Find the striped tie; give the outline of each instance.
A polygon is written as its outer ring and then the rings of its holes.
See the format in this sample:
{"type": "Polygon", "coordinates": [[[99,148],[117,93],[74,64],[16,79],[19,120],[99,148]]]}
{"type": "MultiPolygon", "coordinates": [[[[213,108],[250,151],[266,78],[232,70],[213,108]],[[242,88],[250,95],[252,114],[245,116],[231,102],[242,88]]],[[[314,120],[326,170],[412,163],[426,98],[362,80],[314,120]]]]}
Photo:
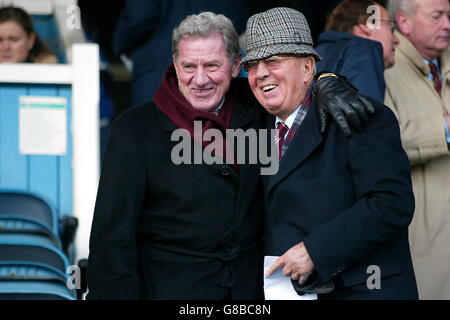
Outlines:
{"type": "Polygon", "coordinates": [[[441,80],[438,73],[437,66],[432,62],[430,62],[429,65],[431,73],[433,77],[433,83],[435,88],[439,95],[441,92],[441,86],[442,88],[441,80]]]}
{"type": "Polygon", "coordinates": [[[282,146],[285,139],[285,136],[287,132],[289,129],[287,125],[283,122],[278,122],[277,125],[277,134],[276,139],[278,150],[279,156],[279,160],[281,160],[282,156],[282,146]]]}

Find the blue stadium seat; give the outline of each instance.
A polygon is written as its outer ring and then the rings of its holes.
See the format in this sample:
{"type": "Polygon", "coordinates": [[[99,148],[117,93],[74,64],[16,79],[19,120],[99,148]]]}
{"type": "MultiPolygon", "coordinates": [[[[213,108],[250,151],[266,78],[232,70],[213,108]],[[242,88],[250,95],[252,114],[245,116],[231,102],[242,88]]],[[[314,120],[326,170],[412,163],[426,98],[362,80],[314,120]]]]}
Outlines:
{"type": "Polygon", "coordinates": [[[57,281],[27,280],[11,280],[1,281],[0,279],[0,300],[76,300],[76,296],[73,296],[65,284],[57,281]]]}
{"type": "Polygon", "coordinates": [[[48,203],[41,198],[29,192],[17,191],[8,191],[4,190],[0,192],[0,234],[9,238],[16,238],[16,235],[22,235],[27,236],[28,241],[34,238],[40,242],[44,241],[53,243],[54,246],[61,249],[61,241],[58,235],[57,216],[55,212],[48,203]]]}
{"type": "Polygon", "coordinates": [[[44,236],[40,234],[24,234],[17,232],[5,233],[1,233],[0,231],[0,243],[5,242],[12,242],[23,241],[36,244],[48,246],[54,246],[54,242],[46,236],[44,236]]]}
{"type": "Polygon", "coordinates": [[[66,283],[68,276],[66,272],[68,267],[68,260],[62,252],[51,245],[38,243],[33,239],[29,242],[25,241],[25,237],[19,240],[3,239],[0,235],[0,299],[55,299],[76,300],[76,290],[68,288],[66,283]]]}
{"type": "Polygon", "coordinates": [[[58,235],[57,221],[57,217],[52,207],[44,200],[40,197],[30,192],[10,190],[0,190],[0,216],[13,214],[19,217],[29,218],[31,220],[44,225],[58,235]]]}
{"type": "Polygon", "coordinates": [[[52,245],[61,250],[61,241],[47,226],[43,224],[38,221],[34,221],[31,219],[20,217],[13,214],[9,215],[5,214],[0,214],[0,239],[6,240],[7,239],[19,239],[21,238],[27,241],[32,241],[33,239],[39,243],[42,243],[52,245]]]}
{"type": "Polygon", "coordinates": [[[4,263],[6,262],[10,263],[14,262],[19,263],[29,263],[33,262],[42,264],[60,271],[61,271],[64,275],[69,265],[67,258],[64,253],[54,247],[34,242],[28,242],[21,240],[12,241],[6,240],[4,241],[0,241],[0,263],[4,263]]]}
{"type": "Polygon", "coordinates": [[[13,280],[27,279],[38,280],[59,280],[65,283],[66,279],[66,275],[59,270],[53,267],[40,263],[24,261],[22,262],[4,261],[0,261],[0,280],[6,280],[4,279],[13,280]]]}

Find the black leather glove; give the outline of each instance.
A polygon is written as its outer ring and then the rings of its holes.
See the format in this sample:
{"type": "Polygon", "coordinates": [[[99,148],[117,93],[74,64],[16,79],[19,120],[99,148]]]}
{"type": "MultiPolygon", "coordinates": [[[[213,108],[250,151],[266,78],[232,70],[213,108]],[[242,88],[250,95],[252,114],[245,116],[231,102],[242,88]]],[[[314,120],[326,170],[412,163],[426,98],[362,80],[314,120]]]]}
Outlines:
{"type": "MultiPolygon", "coordinates": [[[[343,76],[335,75],[338,77],[330,76],[323,77],[319,80],[317,80],[313,86],[313,92],[316,97],[317,106],[319,111],[320,125],[321,132],[325,131],[328,118],[327,113],[332,116],[346,136],[351,136],[351,127],[359,132],[369,123],[369,115],[375,113],[375,109],[370,100],[359,94],[357,89],[350,84],[343,76]]],[[[318,79],[323,72],[315,77],[318,79]]]]}
{"type": "Polygon", "coordinates": [[[298,295],[304,295],[305,293],[312,294],[319,294],[332,292],[335,288],[335,284],[333,280],[331,280],[327,283],[323,283],[317,273],[318,272],[313,272],[308,278],[304,284],[300,285],[298,281],[291,279],[291,283],[298,295]]]}

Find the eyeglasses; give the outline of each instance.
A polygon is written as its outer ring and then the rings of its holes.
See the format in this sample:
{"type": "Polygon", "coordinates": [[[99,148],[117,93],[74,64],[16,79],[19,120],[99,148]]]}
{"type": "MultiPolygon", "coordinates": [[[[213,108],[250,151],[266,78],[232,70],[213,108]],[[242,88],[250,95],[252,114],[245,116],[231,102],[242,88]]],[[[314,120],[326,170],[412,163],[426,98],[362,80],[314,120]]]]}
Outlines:
{"type": "Polygon", "coordinates": [[[282,62],[286,60],[296,58],[293,56],[280,56],[274,55],[267,58],[258,60],[254,60],[246,62],[243,65],[245,72],[250,73],[256,72],[259,63],[263,63],[264,64],[266,68],[271,70],[277,68],[281,63],[282,62]]]}
{"type": "Polygon", "coordinates": [[[380,19],[380,21],[384,22],[390,26],[392,34],[393,33],[394,33],[397,28],[397,26],[396,21],[388,19],[380,19]]]}

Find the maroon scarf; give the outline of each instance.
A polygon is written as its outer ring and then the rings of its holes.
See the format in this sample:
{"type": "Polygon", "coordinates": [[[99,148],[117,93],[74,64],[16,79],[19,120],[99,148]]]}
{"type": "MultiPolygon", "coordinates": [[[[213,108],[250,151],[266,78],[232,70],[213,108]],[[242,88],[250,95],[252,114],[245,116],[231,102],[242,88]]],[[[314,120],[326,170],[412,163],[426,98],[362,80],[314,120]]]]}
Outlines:
{"type": "MultiPolygon", "coordinates": [[[[236,86],[231,83],[229,91],[226,95],[224,103],[217,116],[214,112],[206,112],[197,110],[191,106],[182,94],[178,87],[177,76],[173,63],[166,71],[162,83],[156,92],[153,100],[159,109],[168,116],[171,121],[179,128],[186,129],[190,134],[194,138],[194,121],[202,121],[202,136],[207,129],[219,129],[222,133],[225,138],[225,130],[229,128],[234,107],[237,91],[236,86]]],[[[225,160],[226,150],[226,143],[222,141],[223,150],[220,156],[225,160]]],[[[203,149],[211,143],[221,143],[218,141],[202,141],[203,149]]],[[[236,170],[238,167],[235,160],[232,167],[236,170]]]]}

